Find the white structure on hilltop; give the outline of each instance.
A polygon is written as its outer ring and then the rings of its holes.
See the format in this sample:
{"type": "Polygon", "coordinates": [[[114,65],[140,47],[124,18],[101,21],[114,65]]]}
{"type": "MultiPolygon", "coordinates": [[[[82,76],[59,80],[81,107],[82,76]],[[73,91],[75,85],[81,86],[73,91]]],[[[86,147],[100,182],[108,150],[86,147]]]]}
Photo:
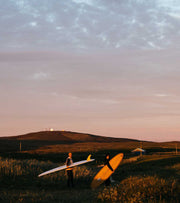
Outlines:
{"type": "Polygon", "coordinates": [[[142,154],[140,155],[145,154],[146,151],[141,148],[137,148],[133,150],[132,149],[132,153],[137,154],[142,154]]]}

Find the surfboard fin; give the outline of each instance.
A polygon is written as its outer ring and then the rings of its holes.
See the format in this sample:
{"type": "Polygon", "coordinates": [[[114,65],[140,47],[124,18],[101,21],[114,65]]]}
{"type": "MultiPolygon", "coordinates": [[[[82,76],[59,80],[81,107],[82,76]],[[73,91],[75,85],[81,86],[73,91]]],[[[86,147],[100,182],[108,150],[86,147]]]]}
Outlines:
{"type": "Polygon", "coordinates": [[[87,157],[87,161],[91,160],[91,154],[87,157]]]}

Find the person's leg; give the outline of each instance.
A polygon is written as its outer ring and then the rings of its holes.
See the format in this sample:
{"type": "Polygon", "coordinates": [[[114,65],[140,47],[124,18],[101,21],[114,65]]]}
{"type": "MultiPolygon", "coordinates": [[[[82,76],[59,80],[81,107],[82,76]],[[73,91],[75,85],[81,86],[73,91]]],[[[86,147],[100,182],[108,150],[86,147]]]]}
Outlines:
{"type": "Polygon", "coordinates": [[[70,187],[70,180],[71,182],[70,178],[71,179],[70,175],[71,177],[70,172],[70,170],[67,170],[67,186],[70,187]]]}
{"type": "Polygon", "coordinates": [[[72,187],[74,187],[73,176],[73,170],[70,170],[70,183],[72,187]]]}
{"type": "Polygon", "coordinates": [[[110,184],[110,178],[108,178],[105,182],[105,186],[109,186],[110,184]]]}

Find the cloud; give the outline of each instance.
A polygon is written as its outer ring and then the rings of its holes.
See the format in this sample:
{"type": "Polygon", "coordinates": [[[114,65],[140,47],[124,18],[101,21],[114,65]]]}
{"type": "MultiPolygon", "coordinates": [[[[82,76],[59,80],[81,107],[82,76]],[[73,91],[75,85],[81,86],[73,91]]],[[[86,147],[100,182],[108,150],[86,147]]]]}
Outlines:
{"type": "Polygon", "coordinates": [[[51,13],[53,14],[48,14],[46,18],[46,21],[50,23],[54,23],[56,19],[55,14],[51,13]]]}
{"type": "Polygon", "coordinates": [[[74,2],[78,4],[85,3],[83,4],[92,5],[95,4],[93,2],[95,1],[91,0],[72,0],[72,2],[74,2]]]}
{"type": "Polygon", "coordinates": [[[30,26],[35,27],[37,27],[37,22],[30,22],[30,24],[29,22],[30,26]]]}
{"type": "Polygon", "coordinates": [[[42,80],[46,80],[50,78],[50,75],[48,73],[42,72],[36,72],[38,73],[34,73],[32,77],[31,78],[31,79],[35,80],[39,80],[37,81],[42,80]]]}
{"type": "Polygon", "coordinates": [[[58,97],[60,95],[56,92],[51,92],[50,95],[56,97],[58,97]]]}
{"type": "Polygon", "coordinates": [[[180,15],[175,13],[168,13],[168,15],[176,19],[180,20],[180,15]]]}
{"type": "Polygon", "coordinates": [[[169,95],[161,93],[157,93],[159,94],[155,94],[154,96],[159,97],[168,97],[169,95]]]}
{"type": "Polygon", "coordinates": [[[150,44],[150,48],[151,47],[158,50],[158,49],[162,49],[160,47],[155,45],[154,43],[149,41],[148,44],[149,46],[150,44]]]}
{"type": "Polygon", "coordinates": [[[46,0],[42,1],[26,1],[28,0],[12,1],[13,0],[4,2],[3,9],[0,7],[1,17],[0,24],[1,28],[0,35],[2,36],[0,40],[1,46],[1,50],[6,48],[12,50],[16,48],[20,50],[27,49],[39,49],[43,50],[48,49],[59,50],[91,52],[95,50],[121,49],[140,49],[147,50],[152,49],[156,50],[163,49],[171,45],[176,44],[176,40],[180,35],[178,31],[179,25],[180,1],[169,1],[151,0],[153,1],[137,0],[117,1],[113,0],[112,2],[101,0],[81,0],[63,1],[57,2],[53,0],[51,1],[46,0]]]}

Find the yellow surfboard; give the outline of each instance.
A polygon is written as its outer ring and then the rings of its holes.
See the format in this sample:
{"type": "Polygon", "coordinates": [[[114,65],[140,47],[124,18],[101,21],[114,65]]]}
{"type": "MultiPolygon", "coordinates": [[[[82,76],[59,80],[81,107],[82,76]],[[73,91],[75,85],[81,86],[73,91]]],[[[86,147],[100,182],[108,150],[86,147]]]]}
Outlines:
{"type": "MultiPolygon", "coordinates": [[[[113,172],[111,171],[107,165],[105,165],[97,174],[94,178],[91,184],[91,188],[96,188],[100,185],[106,180],[110,177],[113,172]]],[[[114,171],[116,170],[123,158],[124,153],[123,155],[123,153],[120,153],[118,154],[112,158],[109,162],[114,171]]]]}

